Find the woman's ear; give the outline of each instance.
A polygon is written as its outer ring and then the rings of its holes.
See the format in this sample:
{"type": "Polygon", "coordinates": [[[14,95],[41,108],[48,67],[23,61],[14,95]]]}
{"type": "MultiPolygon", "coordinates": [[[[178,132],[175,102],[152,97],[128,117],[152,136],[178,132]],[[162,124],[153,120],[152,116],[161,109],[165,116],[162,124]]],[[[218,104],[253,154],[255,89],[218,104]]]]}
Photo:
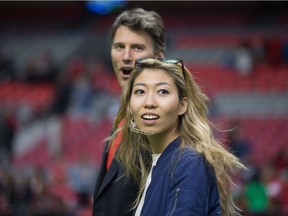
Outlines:
{"type": "Polygon", "coordinates": [[[128,105],[127,108],[127,112],[131,114],[129,115],[132,115],[133,117],[132,111],[130,105],[128,105]]]}
{"type": "Polygon", "coordinates": [[[183,97],[180,102],[179,106],[179,110],[178,114],[181,115],[183,115],[187,110],[188,105],[188,101],[187,97],[183,97]]]}

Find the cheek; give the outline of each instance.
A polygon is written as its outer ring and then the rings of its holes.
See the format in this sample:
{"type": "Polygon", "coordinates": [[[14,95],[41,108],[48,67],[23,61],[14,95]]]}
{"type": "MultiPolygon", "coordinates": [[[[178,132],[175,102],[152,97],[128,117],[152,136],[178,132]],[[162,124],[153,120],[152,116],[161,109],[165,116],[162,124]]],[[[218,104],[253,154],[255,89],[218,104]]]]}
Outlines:
{"type": "Polygon", "coordinates": [[[112,50],[111,49],[111,53],[110,53],[112,61],[112,63],[115,57],[114,51],[112,50]]]}
{"type": "Polygon", "coordinates": [[[119,60],[119,53],[115,51],[112,50],[111,52],[111,56],[112,64],[115,65],[119,60]]]}
{"type": "Polygon", "coordinates": [[[117,63],[116,58],[111,56],[112,64],[114,68],[116,67],[117,63]]]}
{"type": "Polygon", "coordinates": [[[178,118],[179,114],[179,111],[178,106],[176,107],[174,107],[168,110],[166,110],[166,112],[167,116],[171,116],[171,120],[172,118],[174,122],[174,119],[178,118]]]}
{"type": "MultiPolygon", "coordinates": [[[[176,105],[172,107],[171,107],[172,106],[171,105],[172,101],[169,105],[168,103],[166,107],[169,107],[170,105],[170,108],[164,110],[165,114],[165,122],[168,124],[173,124],[178,121],[179,117],[179,109],[178,104],[176,107],[176,105]]],[[[174,104],[176,104],[175,101],[174,104]]]]}
{"type": "Polygon", "coordinates": [[[137,100],[133,99],[133,98],[132,96],[130,103],[130,107],[133,115],[136,116],[137,116],[138,113],[141,105],[140,106],[140,102],[137,100]]]}
{"type": "Polygon", "coordinates": [[[165,123],[165,125],[169,126],[177,124],[179,118],[178,107],[174,107],[172,110],[172,108],[168,110],[166,110],[165,123]]]}
{"type": "Polygon", "coordinates": [[[164,101],[164,103],[162,105],[163,108],[167,107],[165,108],[167,109],[165,109],[168,115],[169,114],[178,114],[179,110],[179,102],[178,98],[171,98],[170,100],[164,101]]]}

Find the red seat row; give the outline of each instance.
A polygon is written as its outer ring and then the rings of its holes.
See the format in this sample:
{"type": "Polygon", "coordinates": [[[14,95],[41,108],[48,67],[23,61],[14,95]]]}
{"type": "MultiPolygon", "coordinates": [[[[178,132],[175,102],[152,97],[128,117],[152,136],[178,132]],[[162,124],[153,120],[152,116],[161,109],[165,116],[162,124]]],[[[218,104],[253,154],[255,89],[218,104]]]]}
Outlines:
{"type": "Polygon", "coordinates": [[[263,66],[258,68],[250,74],[246,76],[242,76],[232,69],[218,65],[202,65],[188,64],[187,67],[188,67],[198,83],[202,86],[203,90],[208,94],[212,96],[220,92],[272,92],[283,92],[288,91],[288,66],[284,66],[281,68],[276,69],[268,66],[263,66]]]}

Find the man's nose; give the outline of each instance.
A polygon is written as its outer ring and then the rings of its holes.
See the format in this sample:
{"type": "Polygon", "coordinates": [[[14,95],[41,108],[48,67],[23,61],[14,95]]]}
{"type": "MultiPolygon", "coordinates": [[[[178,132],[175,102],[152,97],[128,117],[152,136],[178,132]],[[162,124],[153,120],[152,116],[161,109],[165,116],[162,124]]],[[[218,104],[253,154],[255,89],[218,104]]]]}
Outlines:
{"type": "Polygon", "coordinates": [[[127,64],[131,63],[132,62],[132,58],[131,51],[128,47],[127,50],[126,48],[123,56],[123,62],[127,64]]]}

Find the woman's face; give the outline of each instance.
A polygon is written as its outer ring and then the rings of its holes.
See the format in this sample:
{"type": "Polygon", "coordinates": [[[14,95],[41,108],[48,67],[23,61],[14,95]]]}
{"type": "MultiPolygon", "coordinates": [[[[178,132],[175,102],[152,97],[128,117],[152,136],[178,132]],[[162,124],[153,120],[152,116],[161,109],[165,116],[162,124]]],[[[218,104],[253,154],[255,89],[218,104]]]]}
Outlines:
{"type": "Polygon", "coordinates": [[[186,98],[179,100],[178,91],[176,86],[172,78],[166,74],[166,72],[160,69],[144,69],[136,79],[135,79],[132,91],[130,103],[130,107],[136,124],[139,129],[145,132],[149,133],[165,135],[172,136],[179,133],[178,128],[178,120],[179,116],[185,112],[187,108],[187,102],[186,98]]]}

